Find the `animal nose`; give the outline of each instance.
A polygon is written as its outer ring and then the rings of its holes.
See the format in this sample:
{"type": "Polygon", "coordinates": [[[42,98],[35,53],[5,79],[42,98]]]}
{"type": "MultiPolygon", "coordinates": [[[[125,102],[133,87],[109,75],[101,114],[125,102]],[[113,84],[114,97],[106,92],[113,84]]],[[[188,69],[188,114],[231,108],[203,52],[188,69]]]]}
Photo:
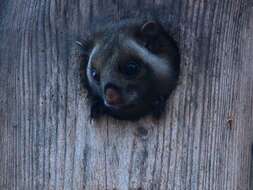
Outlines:
{"type": "Polygon", "coordinates": [[[119,88],[114,85],[110,84],[108,85],[106,85],[105,90],[105,95],[106,103],[109,105],[117,105],[121,103],[122,101],[121,93],[120,92],[119,88]]]}

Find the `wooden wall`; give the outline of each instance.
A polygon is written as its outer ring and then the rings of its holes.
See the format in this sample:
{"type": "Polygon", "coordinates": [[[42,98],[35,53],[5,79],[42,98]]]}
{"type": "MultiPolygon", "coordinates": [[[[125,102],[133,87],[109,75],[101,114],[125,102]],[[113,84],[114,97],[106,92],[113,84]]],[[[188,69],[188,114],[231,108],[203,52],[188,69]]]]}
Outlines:
{"type": "Polygon", "coordinates": [[[1,0],[0,5],[0,190],[124,190],[128,189],[147,190],[252,190],[253,172],[250,168],[253,164],[253,152],[251,148],[253,141],[253,0],[247,0],[79,0],[1,0]],[[94,18],[110,14],[116,21],[121,14],[127,16],[128,12],[151,10],[163,6],[162,15],[172,15],[173,23],[177,25],[176,31],[182,56],[180,83],[168,102],[166,114],[158,122],[146,117],[135,123],[118,121],[107,117],[91,122],[88,117],[89,107],[80,87],[76,48],[73,44],[75,38],[89,32],[94,18]]]}

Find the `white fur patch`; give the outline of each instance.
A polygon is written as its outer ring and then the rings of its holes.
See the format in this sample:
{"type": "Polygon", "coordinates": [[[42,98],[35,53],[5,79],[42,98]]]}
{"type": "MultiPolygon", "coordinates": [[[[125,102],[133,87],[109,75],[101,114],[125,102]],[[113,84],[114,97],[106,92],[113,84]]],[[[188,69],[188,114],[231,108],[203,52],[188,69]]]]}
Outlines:
{"type": "Polygon", "coordinates": [[[127,41],[126,39],[125,48],[129,49],[129,50],[140,58],[151,67],[155,74],[160,77],[167,77],[170,70],[170,68],[169,64],[167,60],[163,58],[161,58],[151,52],[147,49],[141,46],[133,40],[132,39],[128,39],[127,41]]]}
{"type": "Polygon", "coordinates": [[[98,95],[99,89],[99,87],[98,86],[91,75],[90,71],[92,67],[91,64],[92,60],[94,56],[98,50],[99,49],[99,45],[95,45],[95,47],[93,48],[89,57],[88,63],[86,71],[86,74],[89,82],[92,86],[93,90],[95,90],[95,94],[96,92],[98,95]]]}

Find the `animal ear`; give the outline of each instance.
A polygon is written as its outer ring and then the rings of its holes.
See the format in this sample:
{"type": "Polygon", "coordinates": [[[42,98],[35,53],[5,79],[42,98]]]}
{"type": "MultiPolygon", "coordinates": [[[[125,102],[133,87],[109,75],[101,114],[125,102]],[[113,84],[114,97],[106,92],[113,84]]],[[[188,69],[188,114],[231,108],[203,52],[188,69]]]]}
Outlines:
{"type": "Polygon", "coordinates": [[[152,38],[156,37],[158,34],[159,36],[159,34],[161,30],[161,26],[158,22],[154,20],[149,20],[151,21],[146,21],[141,27],[141,32],[145,37],[152,38]]]}
{"type": "Polygon", "coordinates": [[[142,24],[141,28],[140,26],[140,31],[139,38],[143,43],[144,46],[148,49],[152,51],[154,51],[158,47],[161,40],[160,40],[164,30],[163,29],[159,22],[158,22],[154,20],[149,20],[142,24]]]}
{"type": "Polygon", "coordinates": [[[89,54],[91,50],[93,45],[93,41],[92,39],[88,37],[89,38],[84,39],[80,39],[75,42],[82,50],[83,54],[88,55],[89,55],[89,54]]]}
{"type": "Polygon", "coordinates": [[[75,42],[79,47],[84,48],[84,44],[80,41],[76,40],[78,41],[75,41],[75,42]]]}

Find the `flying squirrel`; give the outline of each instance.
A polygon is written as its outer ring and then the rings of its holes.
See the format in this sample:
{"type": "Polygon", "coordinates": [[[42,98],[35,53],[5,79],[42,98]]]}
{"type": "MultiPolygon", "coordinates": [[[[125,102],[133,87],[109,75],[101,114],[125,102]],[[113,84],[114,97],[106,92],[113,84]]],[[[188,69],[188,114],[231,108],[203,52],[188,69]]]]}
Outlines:
{"type": "Polygon", "coordinates": [[[102,29],[96,31],[85,40],[76,42],[82,47],[82,56],[80,67],[81,84],[88,90],[88,96],[91,103],[91,118],[99,117],[102,114],[106,113],[118,119],[127,120],[136,120],[145,115],[150,114],[156,117],[160,116],[165,107],[166,100],[176,86],[179,74],[180,59],[179,50],[175,41],[167,32],[163,27],[158,20],[153,19],[149,20],[143,20],[131,19],[129,20],[123,20],[116,23],[107,25],[102,29]]]}

